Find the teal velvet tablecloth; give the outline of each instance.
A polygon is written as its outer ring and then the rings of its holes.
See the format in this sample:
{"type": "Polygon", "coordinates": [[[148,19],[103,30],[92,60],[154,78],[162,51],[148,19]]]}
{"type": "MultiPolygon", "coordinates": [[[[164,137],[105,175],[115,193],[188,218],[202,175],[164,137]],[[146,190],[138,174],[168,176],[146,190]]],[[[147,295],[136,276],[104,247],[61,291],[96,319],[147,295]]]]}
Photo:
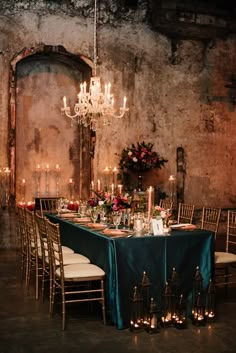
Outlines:
{"type": "Polygon", "coordinates": [[[106,300],[107,314],[111,321],[119,330],[128,327],[129,323],[129,317],[130,299],[133,293],[133,287],[140,284],[142,279],[143,271],[146,271],[151,282],[150,292],[156,301],[159,308],[161,308],[161,298],[165,283],[171,275],[173,266],[180,275],[181,286],[182,292],[189,303],[191,300],[191,293],[196,266],[199,266],[203,277],[203,288],[207,287],[209,280],[212,276],[214,260],[214,237],[211,232],[202,230],[188,231],[172,231],[171,236],[154,236],[123,238],[111,238],[73,223],[68,220],[63,220],[56,216],[48,215],[48,217],[52,222],[59,223],[62,237],[62,244],[70,247],[76,252],[78,252],[90,258],[91,262],[103,268],[106,274],[106,300]]]}

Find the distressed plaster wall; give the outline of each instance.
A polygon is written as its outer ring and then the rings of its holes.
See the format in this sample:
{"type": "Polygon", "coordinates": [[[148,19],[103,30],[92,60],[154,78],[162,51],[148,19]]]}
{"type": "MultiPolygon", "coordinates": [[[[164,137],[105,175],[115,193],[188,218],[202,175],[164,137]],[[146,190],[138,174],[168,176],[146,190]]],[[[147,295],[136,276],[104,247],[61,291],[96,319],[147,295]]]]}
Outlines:
{"type": "MultiPolygon", "coordinates": [[[[159,186],[165,191],[168,187],[168,176],[176,173],[176,148],[181,145],[186,151],[186,180],[185,201],[194,203],[198,206],[206,205],[226,207],[235,207],[236,203],[235,159],[236,151],[236,111],[226,102],[210,100],[212,96],[226,97],[227,93],[225,85],[236,73],[236,40],[235,36],[206,42],[195,40],[173,40],[153,30],[147,22],[145,1],[135,10],[130,11],[122,18],[115,19],[116,8],[107,1],[100,9],[99,15],[98,38],[99,72],[104,81],[110,81],[114,88],[114,93],[120,103],[123,95],[127,95],[130,112],[125,119],[115,121],[109,128],[98,130],[96,136],[95,157],[93,163],[94,177],[102,179],[105,166],[118,166],[119,154],[123,148],[139,139],[154,143],[154,149],[169,160],[162,174],[159,186]]],[[[30,47],[40,43],[48,45],[63,45],[69,53],[80,54],[93,59],[93,13],[90,7],[94,1],[67,2],[39,1],[0,1],[0,71],[1,75],[0,96],[0,165],[6,165],[8,161],[7,139],[8,135],[8,120],[9,64],[14,55],[26,47],[30,47]]],[[[60,96],[58,98],[58,110],[61,105],[60,96]]]]}

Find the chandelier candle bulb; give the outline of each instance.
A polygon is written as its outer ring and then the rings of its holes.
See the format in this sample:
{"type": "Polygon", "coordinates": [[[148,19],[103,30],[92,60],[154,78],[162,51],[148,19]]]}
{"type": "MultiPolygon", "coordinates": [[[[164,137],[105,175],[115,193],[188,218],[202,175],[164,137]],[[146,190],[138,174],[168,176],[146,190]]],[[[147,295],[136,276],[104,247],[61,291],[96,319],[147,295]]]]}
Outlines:
{"type": "Polygon", "coordinates": [[[68,108],[67,107],[66,96],[63,97],[63,101],[64,109],[68,108]]]}

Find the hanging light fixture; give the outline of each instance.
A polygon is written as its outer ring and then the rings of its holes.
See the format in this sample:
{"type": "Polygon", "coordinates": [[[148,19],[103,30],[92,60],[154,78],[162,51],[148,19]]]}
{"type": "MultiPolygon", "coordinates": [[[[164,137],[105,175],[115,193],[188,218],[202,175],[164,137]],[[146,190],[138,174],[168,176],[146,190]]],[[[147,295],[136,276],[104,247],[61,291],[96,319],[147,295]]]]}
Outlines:
{"type": "Polygon", "coordinates": [[[80,84],[80,91],[78,94],[78,100],[75,104],[74,109],[74,114],[71,114],[71,109],[67,104],[67,100],[65,96],[63,98],[63,105],[62,112],[74,122],[84,125],[86,127],[90,127],[91,130],[96,131],[100,124],[106,125],[110,125],[112,118],[122,118],[128,110],[126,106],[127,97],[124,97],[123,104],[120,108],[118,114],[115,110],[114,105],[114,96],[111,92],[111,84],[109,83],[104,85],[104,91],[102,91],[101,85],[100,78],[97,74],[97,0],[95,0],[94,5],[94,74],[90,80],[89,90],[87,92],[87,87],[86,82],[80,84]]]}

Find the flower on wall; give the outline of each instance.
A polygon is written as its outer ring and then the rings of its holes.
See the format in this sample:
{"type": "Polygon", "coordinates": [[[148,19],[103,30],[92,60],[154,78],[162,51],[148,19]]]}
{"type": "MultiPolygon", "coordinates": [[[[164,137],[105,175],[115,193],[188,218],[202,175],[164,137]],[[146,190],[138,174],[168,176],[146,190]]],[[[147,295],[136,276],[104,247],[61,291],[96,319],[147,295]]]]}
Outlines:
{"type": "Polygon", "coordinates": [[[153,151],[153,143],[147,143],[143,142],[135,144],[132,144],[131,147],[124,148],[121,153],[121,157],[119,163],[120,168],[124,173],[130,170],[140,172],[144,172],[148,170],[153,168],[157,168],[161,169],[165,164],[168,160],[160,156],[157,152],[153,151]]]}

